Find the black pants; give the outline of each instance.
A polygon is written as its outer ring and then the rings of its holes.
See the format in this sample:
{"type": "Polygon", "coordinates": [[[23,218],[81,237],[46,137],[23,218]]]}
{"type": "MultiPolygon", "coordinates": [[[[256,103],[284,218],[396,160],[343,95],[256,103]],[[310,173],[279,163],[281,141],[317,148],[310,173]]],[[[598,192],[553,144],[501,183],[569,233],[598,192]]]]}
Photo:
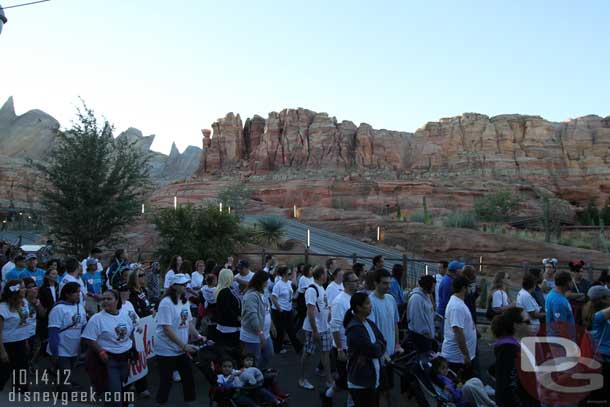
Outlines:
{"type": "Polygon", "coordinates": [[[303,346],[297,337],[294,324],[293,316],[291,311],[283,311],[273,310],[272,315],[277,332],[274,341],[274,349],[275,353],[279,353],[283,346],[284,333],[287,334],[297,354],[300,354],[303,346]]]}
{"type": "Polygon", "coordinates": [[[241,350],[240,333],[239,331],[232,333],[222,333],[216,329],[216,341],[223,352],[226,356],[230,356],[237,364],[241,359],[242,352],[241,350]]]}
{"type": "Polygon", "coordinates": [[[379,403],[379,392],[375,389],[350,389],[349,392],[351,396],[354,403],[354,407],[378,407],[379,403]]]}
{"type": "Polygon", "coordinates": [[[417,353],[427,353],[432,351],[432,339],[425,336],[412,331],[408,331],[409,337],[414,348],[417,353]]]}
{"type": "Polygon", "coordinates": [[[12,385],[17,389],[26,390],[28,387],[28,382],[29,378],[27,374],[28,364],[26,340],[4,343],[5,350],[8,355],[9,359],[8,363],[0,363],[0,391],[2,391],[7,382],[10,380],[12,385]]]}
{"type": "Polygon", "coordinates": [[[145,376],[140,379],[134,382],[134,384],[135,388],[138,393],[141,393],[148,389],[148,387],[147,376],[145,376]]]}
{"type": "Polygon", "coordinates": [[[157,403],[167,403],[169,394],[172,384],[172,373],[177,370],[181,376],[184,402],[195,401],[195,387],[191,359],[185,354],[179,356],[169,357],[161,356],[157,355],[156,358],[158,362],[160,377],[160,383],[156,398],[157,403]]]}

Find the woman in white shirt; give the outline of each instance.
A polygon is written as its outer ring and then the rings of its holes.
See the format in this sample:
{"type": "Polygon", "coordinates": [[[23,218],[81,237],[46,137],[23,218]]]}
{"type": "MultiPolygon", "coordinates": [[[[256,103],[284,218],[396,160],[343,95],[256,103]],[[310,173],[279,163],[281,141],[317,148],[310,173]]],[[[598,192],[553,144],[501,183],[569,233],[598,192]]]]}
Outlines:
{"type": "Polygon", "coordinates": [[[61,295],[58,302],[56,302],[50,311],[48,320],[49,340],[47,347],[47,352],[51,358],[52,364],[58,368],[58,373],[62,375],[59,381],[60,388],[68,387],[72,374],[65,375],[66,372],[71,372],[75,365],[80,351],[80,340],[82,330],[86,323],[86,313],[85,309],[80,302],[80,284],[73,282],[69,282],[63,287],[61,295]]]}
{"type": "Polygon", "coordinates": [[[545,317],[545,313],[541,312],[541,308],[535,299],[532,294],[536,286],[536,279],[532,274],[526,273],[523,278],[522,288],[517,295],[515,304],[529,314],[529,318],[531,322],[531,334],[536,335],[539,329],[541,322],[545,317]]]}
{"type": "MultiPolygon", "coordinates": [[[[128,378],[129,359],[135,361],[137,352],[133,338],[134,326],[130,317],[126,314],[120,312],[121,304],[120,294],[115,290],[107,290],[102,295],[102,311],[93,315],[87,324],[83,333],[82,338],[89,350],[87,369],[92,383],[98,393],[108,392],[107,396],[114,401],[116,395],[124,392],[123,384],[128,378]]],[[[121,406],[120,401],[112,405],[121,406]]]]}
{"type": "Polygon", "coordinates": [[[172,281],[175,274],[179,272],[181,266],[183,261],[181,255],[174,255],[171,260],[169,268],[165,274],[163,287],[166,291],[170,286],[172,281]]]}
{"type": "Polygon", "coordinates": [[[189,344],[189,334],[197,340],[206,340],[196,330],[192,320],[188,302],[185,296],[186,286],[189,281],[188,275],[180,274],[175,274],[171,283],[159,305],[156,317],[156,331],[154,348],[160,375],[159,387],[156,397],[157,404],[163,404],[167,403],[172,383],[172,375],[174,371],[178,371],[181,378],[184,402],[190,402],[195,400],[195,387],[190,354],[197,352],[197,347],[189,344]]]}
{"type": "Polygon", "coordinates": [[[307,308],[305,302],[305,292],[308,287],[313,284],[314,280],[312,276],[312,265],[306,264],[303,269],[303,273],[298,281],[297,290],[297,316],[296,327],[301,327],[305,319],[307,308]]]}
{"type": "Polygon", "coordinates": [[[6,383],[12,377],[16,379],[14,385],[18,390],[27,391],[29,387],[27,380],[22,380],[22,375],[16,373],[23,371],[27,371],[27,347],[26,342],[29,335],[29,329],[27,324],[27,320],[29,312],[28,304],[25,298],[26,290],[22,280],[8,280],[4,286],[0,303],[0,391],[2,391],[6,383]]]}
{"type": "Polygon", "coordinates": [[[274,342],[274,347],[275,353],[283,353],[283,345],[284,333],[287,333],[294,348],[297,354],[301,354],[302,345],[296,336],[296,333],[292,311],[292,304],[293,288],[291,282],[293,271],[284,266],[280,266],[276,271],[277,276],[281,279],[275,283],[271,296],[272,306],[272,313],[273,319],[277,332],[274,342]]]}
{"type": "Polygon", "coordinates": [[[512,306],[506,290],[505,284],[506,272],[498,272],[495,276],[492,285],[492,297],[491,306],[495,313],[500,313],[512,306]]]}

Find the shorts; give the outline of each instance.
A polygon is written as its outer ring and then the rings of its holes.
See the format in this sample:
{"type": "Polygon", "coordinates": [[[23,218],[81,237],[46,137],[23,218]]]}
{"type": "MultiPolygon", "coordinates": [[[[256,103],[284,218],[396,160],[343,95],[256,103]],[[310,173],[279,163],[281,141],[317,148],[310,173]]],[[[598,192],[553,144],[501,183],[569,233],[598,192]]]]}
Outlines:
{"type": "Polygon", "coordinates": [[[320,341],[319,345],[314,341],[313,337],[313,333],[309,331],[304,331],[305,336],[304,347],[304,351],[309,354],[313,354],[318,346],[320,346],[320,352],[330,352],[332,345],[332,336],[329,330],[320,333],[320,341]]]}

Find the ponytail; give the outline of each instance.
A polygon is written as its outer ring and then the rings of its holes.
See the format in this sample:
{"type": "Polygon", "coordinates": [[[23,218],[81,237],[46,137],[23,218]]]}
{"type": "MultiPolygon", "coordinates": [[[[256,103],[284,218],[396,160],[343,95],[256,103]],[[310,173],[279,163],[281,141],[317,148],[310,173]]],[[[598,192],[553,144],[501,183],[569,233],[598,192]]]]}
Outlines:
{"type": "Polygon", "coordinates": [[[355,315],[359,307],[362,307],[364,303],[368,300],[370,301],[368,295],[362,292],[358,292],[353,294],[350,300],[350,308],[346,312],[343,322],[345,328],[351,322],[355,315]]]}
{"type": "Polygon", "coordinates": [[[343,325],[345,329],[350,322],[351,322],[354,317],[354,313],[352,309],[351,308],[346,311],[343,321],[343,325]]]}

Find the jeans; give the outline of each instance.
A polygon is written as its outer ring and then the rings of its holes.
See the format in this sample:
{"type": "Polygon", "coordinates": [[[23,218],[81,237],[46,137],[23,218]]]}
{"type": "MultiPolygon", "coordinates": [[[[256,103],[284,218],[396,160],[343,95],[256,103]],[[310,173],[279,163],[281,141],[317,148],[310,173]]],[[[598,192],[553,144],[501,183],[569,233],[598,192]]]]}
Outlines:
{"type": "Polygon", "coordinates": [[[112,358],[109,358],[106,366],[107,368],[107,393],[111,393],[107,396],[111,401],[106,403],[107,406],[121,406],[124,399],[125,401],[125,395],[123,390],[123,384],[128,378],[128,360],[116,360],[112,358]]]}
{"type": "Polygon", "coordinates": [[[276,353],[279,353],[283,347],[284,333],[287,334],[297,354],[299,354],[302,350],[302,343],[297,339],[292,311],[283,311],[273,310],[272,315],[277,332],[277,334],[274,343],[274,349],[276,353]]]}
{"type": "Polygon", "coordinates": [[[191,359],[185,354],[177,356],[156,356],[158,363],[160,378],[160,383],[156,398],[157,403],[166,403],[172,386],[172,375],[173,371],[177,370],[181,376],[184,402],[195,401],[195,387],[191,359]]]}
{"type": "Polygon", "coordinates": [[[271,358],[273,351],[273,347],[272,342],[270,337],[265,340],[262,346],[260,342],[254,343],[242,342],[244,346],[245,353],[250,353],[255,356],[256,366],[258,368],[261,370],[267,367],[271,358]]]}
{"type": "Polygon", "coordinates": [[[238,406],[251,407],[256,407],[260,405],[257,402],[261,403],[272,404],[276,402],[276,398],[268,389],[261,387],[254,389],[245,391],[245,392],[242,391],[233,399],[238,406]]]}

